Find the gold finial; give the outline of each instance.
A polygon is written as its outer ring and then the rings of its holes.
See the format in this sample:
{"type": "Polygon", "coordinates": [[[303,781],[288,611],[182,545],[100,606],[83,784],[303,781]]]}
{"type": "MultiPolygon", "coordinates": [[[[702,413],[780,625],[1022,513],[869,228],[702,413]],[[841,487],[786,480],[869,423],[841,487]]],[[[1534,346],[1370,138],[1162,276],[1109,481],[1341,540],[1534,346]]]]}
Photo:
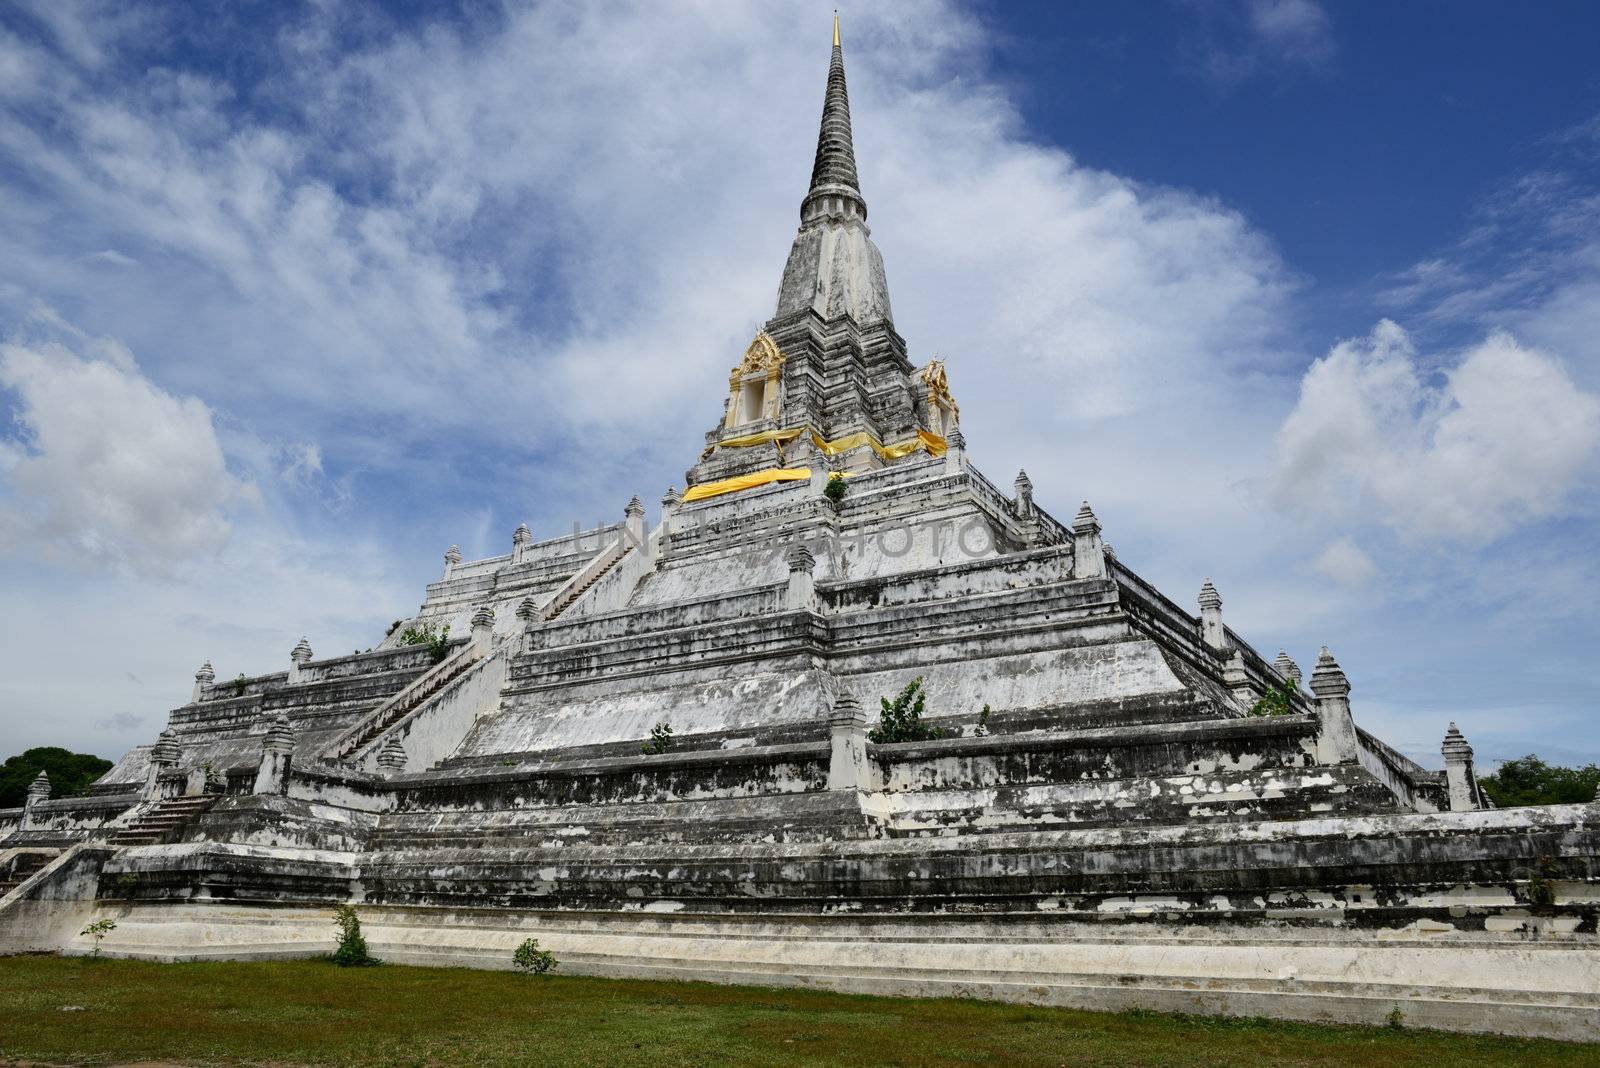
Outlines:
{"type": "Polygon", "coordinates": [[[833,24],[833,47],[840,47],[841,43],[840,34],[840,26],[838,13],[835,9],[833,24]]]}

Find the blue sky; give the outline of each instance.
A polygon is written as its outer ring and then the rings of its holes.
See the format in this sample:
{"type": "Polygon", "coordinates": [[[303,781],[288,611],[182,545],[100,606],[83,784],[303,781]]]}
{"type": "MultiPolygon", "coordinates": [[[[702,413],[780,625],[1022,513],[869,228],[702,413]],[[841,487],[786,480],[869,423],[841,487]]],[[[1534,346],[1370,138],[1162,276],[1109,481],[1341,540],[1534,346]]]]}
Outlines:
{"type": "MultiPolygon", "coordinates": [[[[770,310],[810,165],[826,66],[830,4],[141,5],[37,0],[0,11],[0,639],[0,752],[53,742],[112,755],[153,736],[204,658],[223,676],[280,669],[301,633],[321,655],[367,647],[417,604],[451,542],[473,557],[505,551],[519,520],[544,537],[617,515],[634,492],[652,505],[694,459],[731,365],[770,310]]],[[[1600,21],[1592,5],[1318,4],[1310,0],[1177,0],[1134,5],[881,3],[842,13],[860,167],[901,330],[916,357],[945,356],[975,461],[1001,485],[1026,466],[1041,504],[1064,517],[1089,497],[1121,558],[1185,604],[1209,576],[1223,592],[1226,620],[1270,656],[1281,646],[1307,666],[1326,642],[1351,674],[1357,720],[1431,765],[1450,719],[1490,762],[1533,750],[1566,762],[1600,760],[1595,738],[1600,410],[1600,81],[1586,52],[1600,21]]]]}

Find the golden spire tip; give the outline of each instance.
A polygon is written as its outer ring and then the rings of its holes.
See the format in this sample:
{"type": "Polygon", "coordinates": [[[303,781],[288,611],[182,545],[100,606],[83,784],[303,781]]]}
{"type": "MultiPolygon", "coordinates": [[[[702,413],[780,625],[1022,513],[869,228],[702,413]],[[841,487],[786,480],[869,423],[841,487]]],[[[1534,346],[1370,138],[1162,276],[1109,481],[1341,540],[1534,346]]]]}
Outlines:
{"type": "Polygon", "coordinates": [[[840,34],[840,24],[837,10],[835,10],[833,22],[833,47],[840,47],[841,43],[840,34]]]}

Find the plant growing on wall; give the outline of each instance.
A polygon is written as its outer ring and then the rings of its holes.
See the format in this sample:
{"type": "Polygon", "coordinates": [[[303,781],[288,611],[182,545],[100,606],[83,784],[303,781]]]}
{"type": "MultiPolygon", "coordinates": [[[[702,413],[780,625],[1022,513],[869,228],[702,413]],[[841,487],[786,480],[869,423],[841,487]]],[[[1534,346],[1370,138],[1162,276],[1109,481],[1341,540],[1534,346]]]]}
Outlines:
{"type": "Polygon", "coordinates": [[[553,953],[539,948],[538,939],[529,938],[522,942],[513,953],[513,964],[526,974],[545,974],[559,965],[553,953]]]}
{"type": "Polygon", "coordinates": [[[235,697],[240,697],[244,696],[247,683],[245,675],[241,672],[232,682],[235,697]]]}
{"type": "Polygon", "coordinates": [[[1537,858],[1535,871],[1527,881],[1526,888],[1526,897],[1533,906],[1535,914],[1546,915],[1552,913],[1556,898],[1555,880],[1560,874],[1560,869],[1549,856],[1542,855],[1537,858]]]}
{"type": "Polygon", "coordinates": [[[835,505],[841,503],[847,494],[848,490],[846,481],[842,472],[833,472],[826,481],[823,492],[826,499],[835,505]]]}
{"type": "Polygon", "coordinates": [[[446,624],[441,628],[436,628],[432,621],[406,627],[401,633],[399,641],[402,645],[409,646],[421,645],[426,646],[434,664],[442,661],[448,653],[450,624],[446,624]]]}
{"type": "Polygon", "coordinates": [[[226,785],[226,779],[218,773],[211,760],[205,760],[199,765],[203,775],[202,791],[206,793],[224,792],[226,785]]]}
{"type": "Polygon", "coordinates": [[[334,910],[334,918],[339,931],[338,943],[332,957],[333,962],[342,967],[357,967],[378,965],[382,962],[371,955],[361,930],[359,918],[355,908],[349,905],[337,905],[334,910]]]}
{"type": "Polygon", "coordinates": [[[1252,716],[1274,716],[1291,714],[1293,710],[1293,698],[1299,693],[1296,681],[1291,678],[1286,680],[1279,686],[1273,687],[1251,707],[1248,714],[1252,716]]]}
{"type": "Polygon", "coordinates": [[[673,743],[673,730],[669,722],[663,721],[652,727],[649,741],[641,746],[641,752],[647,755],[658,755],[663,754],[669,750],[673,743]]]}
{"type": "Polygon", "coordinates": [[[975,732],[975,736],[982,737],[989,735],[989,720],[991,713],[991,709],[989,704],[985,703],[982,708],[978,719],[978,723],[975,732]]]}
{"type": "Polygon", "coordinates": [[[880,724],[867,733],[869,740],[875,743],[884,743],[933,740],[944,736],[944,730],[925,723],[922,719],[926,696],[922,689],[923,679],[919,676],[907,685],[893,700],[881,698],[880,724]]]}
{"type": "Polygon", "coordinates": [[[115,921],[108,918],[103,918],[89,924],[80,932],[80,936],[92,937],[94,941],[93,956],[98,958],[103,938],[118,926],[115,921]]]}

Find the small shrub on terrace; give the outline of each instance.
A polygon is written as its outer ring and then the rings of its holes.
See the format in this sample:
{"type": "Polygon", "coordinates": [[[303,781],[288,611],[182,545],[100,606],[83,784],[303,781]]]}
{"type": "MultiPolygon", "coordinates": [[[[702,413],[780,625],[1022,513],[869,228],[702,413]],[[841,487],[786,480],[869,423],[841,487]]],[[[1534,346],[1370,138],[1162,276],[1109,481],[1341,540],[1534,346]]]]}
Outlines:
{"type": "Polygon", "coordinates": [[[650,740],[641,747],[641,752],[647,755],[662,755],[672,747],[673,741],[673,730],[669,722],[664,721],[658,723],[651,729],[650,740]]]}
{"type": "Polygon", "coordinates": [[[1280,685],[1269,689],[1266,694],[1253,705],[1249,712],[1250,716],[1275,716],[1291,714],[1293,710],[1293,699],[1299,691],[1295,679],[1289,678],[1280,685]]]}
{"type": "Polygon", "coordinates": [[[1547,915],[1551,913],[1556,900],[1555,880],[1560,874],[1560,867],[1548,856],[1539,856],[1536,861],[1537,869],[1527,881],[1526,896],[1534,908],[1535,915],[1547,915]]]}
{"type": "Polygon", "coordinates": [[[371,955],[361,930],[359,918],[355,908],[349,905],[337,905],[334,911],[334,918],[339,931],[338,944],[332,956],[333,962],[342,967],[357,967],[378,965],[382,962],[371,955]]]}
{"type": "Polygon", "coordinates": [[[441,628],[436,628],[433,622],[429,621],[421,624],[406,627],[401,633],[399,640],[401,644],[407,646],[422,645],[427,647],[432,660],[436,664],[442,661],[448,653],[450,624],[446,624],[441,628]]]}
{"type": "Polygon", "coordinates": [[[887,698],[881,698],[880,725],[868,732],[869,741],[880,744],[885,743],[931,740],[944,737],[943,729],[924,723],[922,717],[925,704],[925,694],[922,689],[923,678],[919,676],[906,686],[892,702],[887,698]]]}
{"type": "Polygon", "coordinates": [[[840,504],[847,494],[848,490],[846,480],[841,472],[833,472],[826,482],[823,491],[825,498],[835,505],[840,504]]]}
{"type": "Polygon", "coordinates": [[[539,948],[538,939],[529,938],[520,944],[513,954],[513,964],[526,974],[544,974],[558,966],[558,962],[553,953],[539,948]]]}

